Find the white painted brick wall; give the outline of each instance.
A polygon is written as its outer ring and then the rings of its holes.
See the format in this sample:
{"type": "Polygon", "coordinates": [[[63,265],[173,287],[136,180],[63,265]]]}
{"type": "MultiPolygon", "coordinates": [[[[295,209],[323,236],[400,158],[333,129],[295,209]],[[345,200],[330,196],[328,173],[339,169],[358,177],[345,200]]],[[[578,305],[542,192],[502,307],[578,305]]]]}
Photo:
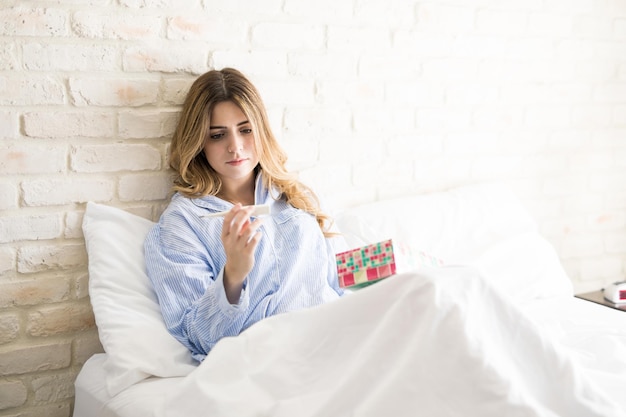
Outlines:
{"type": "Polygon", "coordinates": [[[515,190],[557,250],[578,292],[597,288],[626,274],[626,2],[585,0],[366,0],[232,0],[115,0],[30,1],[4,0],[0,6],[0,169],[0,416],[28,415],[69,416],[72,410],[73,380],[83,363],[101,348],[88,302],[88,277],[81,222],[87,200],[113,205],[154,220],[166,204],[170,188],[167,151],[185,94],[196,76],[211,68],[236,67],[250,75],[267,103],[272,127],[289,154],[289,166],[320,193],[330,209],[416,192],[434,191],[481,181],[503,180],[515,190]]]}

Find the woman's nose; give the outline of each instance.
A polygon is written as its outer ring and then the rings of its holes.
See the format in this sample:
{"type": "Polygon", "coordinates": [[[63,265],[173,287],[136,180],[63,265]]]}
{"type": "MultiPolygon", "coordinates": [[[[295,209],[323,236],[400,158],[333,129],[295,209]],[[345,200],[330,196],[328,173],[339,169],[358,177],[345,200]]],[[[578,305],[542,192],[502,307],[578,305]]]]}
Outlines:
{"type": "Polygon", "coordinates": [[[228,148],[228,152],[233,153],[238,151],[242,149],[243,147],[243,139],[240,133],[238,132],[234,132],[231,136],[231,140],[229,141],[228,148]]]}

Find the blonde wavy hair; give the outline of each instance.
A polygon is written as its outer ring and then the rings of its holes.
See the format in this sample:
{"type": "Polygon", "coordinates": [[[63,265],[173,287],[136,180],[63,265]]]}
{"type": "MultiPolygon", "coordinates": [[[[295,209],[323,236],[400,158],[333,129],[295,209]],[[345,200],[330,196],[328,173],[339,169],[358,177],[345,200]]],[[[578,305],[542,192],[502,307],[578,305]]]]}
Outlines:
{"type": "Polygon", "coordinates": [[[198,198],[219,193],[222,183],[220,177],[207,161],[203,150],[206,139],[209,135],[210,116],[216,103],[230,101],[237,105],[246,116],[253,129],[256,151],[260,161],[255,171],[263,170],[264,185],[269,189],[275,187],[292,206],[314,215],[320,227],[326,236],[333,235],[325,230],[330,218],[321,211],[319,201],[313,191],[298,180],[295,175],[286,170],[287,155],[278,143],[270,128],[265,107],[258,92],[251,82],[238,70],[230,68],[219,70],[212,70],[200,76],[192,85],[185,99],[179,121],[171,141],[170,158],[170,166],[175,171],[174,190],[190,198],[198,198]]]}

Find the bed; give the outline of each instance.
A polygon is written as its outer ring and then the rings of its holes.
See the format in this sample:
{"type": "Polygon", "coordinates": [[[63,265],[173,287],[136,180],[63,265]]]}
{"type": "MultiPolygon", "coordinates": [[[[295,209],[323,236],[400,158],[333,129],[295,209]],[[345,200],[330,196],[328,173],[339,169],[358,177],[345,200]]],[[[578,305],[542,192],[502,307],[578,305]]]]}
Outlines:
{"type": "Polygon", "coordinates": [[[83,225],[89,259],[90,293],[104,353],[94,355],[84,365],[75,382],[74,417],[195,416],[231,416],[518,416],[615,417],[626,416],[626,397],[622,392],[626,377],[626,313],[573,297],[573,288],[551,244],[538,233],[536,224],[512,191],[502,184],[489,183],[365,204],[333,213],[350,248],[391,238],[396,252],[397,274],[326,305],[273,317],[256,324],[237,337],[222,339],[202,364],[195,363],[187,350],[167,333],[143,266],[143,239],[153,222],[103,204],[88,203],[83,225]],[[422,252],[443,261],[439,268],[414,262],[422,252]]]}

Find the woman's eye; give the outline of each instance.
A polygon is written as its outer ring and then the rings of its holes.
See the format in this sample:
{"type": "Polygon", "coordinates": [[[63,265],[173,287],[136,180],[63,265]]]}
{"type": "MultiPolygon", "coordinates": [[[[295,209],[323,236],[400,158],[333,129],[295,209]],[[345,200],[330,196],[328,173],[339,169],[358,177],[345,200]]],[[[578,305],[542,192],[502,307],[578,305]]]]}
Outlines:
{"type": "Polygon", "coordinates": [[[243,134],[250,134],[252,133],[252,129],[250,128],[245,128],[240,131],[243,134]]]}
{"type": "Polygon", "coordinates": [[[222,133],[215,133],[210,135],[210,139],[214,140],[218,140],[222,138],[225,135],[222,133]]]}

